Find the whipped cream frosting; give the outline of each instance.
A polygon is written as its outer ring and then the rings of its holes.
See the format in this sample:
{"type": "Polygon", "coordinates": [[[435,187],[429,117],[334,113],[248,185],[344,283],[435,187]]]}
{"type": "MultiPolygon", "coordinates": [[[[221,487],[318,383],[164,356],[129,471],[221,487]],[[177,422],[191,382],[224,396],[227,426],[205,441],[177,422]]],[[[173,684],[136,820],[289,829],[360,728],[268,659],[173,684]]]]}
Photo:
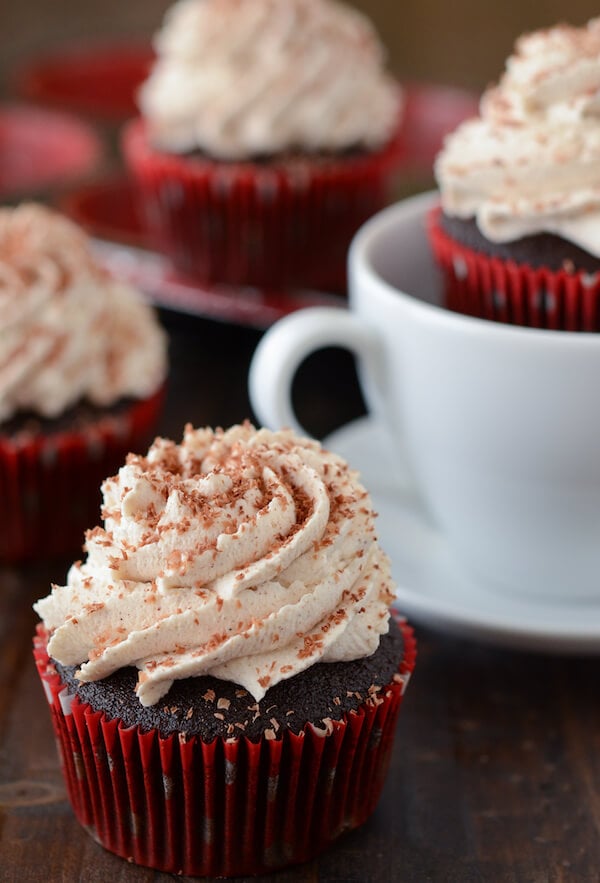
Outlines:
{"type": "Polygon", "coordinates": [[[166,373],[166,340],[151,309],[134,290],[111,279],[94,260],[85,234],[66,218],[40,205],[24,204],[14,209],[0,208],[0,414],[0,420],[8,419],[19,410],[31,410],[45,417],[54,417],[83,398],[98,406],[108,406],[123,397],[143,398],[153,393],[160,385],[166,373]]]}
{"type": "Polygon", "coordinates": [[[475,217],[482,233],[491,241],[503,242],[542,232],[555,233],[600,258],[600,17],[579,28],[562,25],[523,36],[517,42],[499,84],[485,92],[482,98],[479,117],[466,121],[446,140],[435,166],[444,212],[459,217],[475,217]]]}
{"type": "Polygon", "coordinates": [[[369,496],[345,461],[314,442],[287,432],[258,431],[248,423],[224,431],[186,427],[182,444],[158,438],[145,457],[131,454],[117,475],[104,482],[104,525],[87,533],[87,561],[72,566],[65,586],[57,586],[34,606],[51,635],[48,653],[62,664],[80,666],[77,677],[83,681],[100,680],[125,665],[139,668],[137,695],[143,705],[155,704],[177,679],[208,674],[240,684],[259,701],[270,687],[317,662],[347,661],[371,655],[378,647],[380,635],[388,631],[389,607],[393,597],[388,559],[376,542],[373,510],[369,496]]]}
{"type": "Polygon", "coordinates": [[[367,17],[335,0],[179,0],[169,11],[155,42],[157,60],[150,76],[140,91],[139,100],[154,145],[176,153],[200,149],[217,159],[236,160],[290,151],[338,151],[356,147],[370,149],[386,144],[398,124],[401,92],[384,70],[384,49],[367,17]]]}

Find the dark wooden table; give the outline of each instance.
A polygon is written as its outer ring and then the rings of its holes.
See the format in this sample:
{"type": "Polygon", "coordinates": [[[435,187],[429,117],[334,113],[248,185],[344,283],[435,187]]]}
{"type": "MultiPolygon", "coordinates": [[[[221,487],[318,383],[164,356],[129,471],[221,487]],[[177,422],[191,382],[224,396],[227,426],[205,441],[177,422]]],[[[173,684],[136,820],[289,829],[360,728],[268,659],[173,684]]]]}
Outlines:
{"type": "MultiPolygon", "coordinates": [[[[401,712],[391,770],[380,804],[370,821],[359,831],[346,835],[317,861],[267,878],[273,881],[418,883],[422,881],[536,883],[600,881],[600,660],[558,658],[503,651],[453,639],[418,628],[419,652],[416,670],[401,712]]],[[[50,582],[64,579],[68,561],[0,570],[0,881],[10,883],[94,883],[168,880],[170,876],[132,865],[102,850],[76,823],[66,799],[46,705],[29,649],[35,621],[30,603],[47,592],[50,582]]],[[[160,431],[178,438],[185,422],[228,425],[251,415],[246,390],[246,370],[260,332],[164,313],[163,319],[172,337],[172,380],[160,431]]],[[[310,358],[296,384],[296,406],[309,430],[320,436],[363,412],[350,357],[332,350],[310,358]]]]}

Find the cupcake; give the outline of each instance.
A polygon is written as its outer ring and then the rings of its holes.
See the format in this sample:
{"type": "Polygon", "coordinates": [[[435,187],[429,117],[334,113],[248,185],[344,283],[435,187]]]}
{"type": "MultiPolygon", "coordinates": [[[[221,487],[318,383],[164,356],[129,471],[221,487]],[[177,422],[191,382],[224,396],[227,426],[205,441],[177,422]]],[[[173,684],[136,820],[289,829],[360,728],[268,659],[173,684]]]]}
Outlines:
{"type": "Polygon", "coordinates": [[[93,259],[87,238],[76,226],[55,212],[34,203],[0,210],[0,459],[0,560],[5,563],[50,556],[71,555],[81,544],[84,529],[96,516],[100,499],[98,489],[102,477],[118,468],[127,452],[149,442],[159,409],[166,370],[165,338],[151,310],[136,292],[111,280],[93,259]]]}
{"type": "Polygon", "coordinates": [[[387,201],[391,179],[400,155],[399,134],[402,102],[400,89],[384,70],[384,54],[376,33],[364,15],[334,0],[180,0],[170,10],[156,39],[157,60],[138,97],[142,116],[125,130],[123,144],[126,161],[138,185],[143,215],[157,247],[167,253],[178,270],[204,284],[221,283],[278,289],[298,285],[334,290],[344,289],[346,255],[350,240],[361,224],[387,201]]]}
{"type": "Polygon", "coordinates": [[[66,583],[34,606],[41,619],[34,652],[51,711],[71,803],[79,821],[103,847],[137,863],[171,873],[227,876],[255,874],[312,858],[343,831],[360,825],[375,808],[389,761],[397,714],[415,659],[413,634],[404,621],[389,618],[393,594],[388,560],[376,542],[372,501],[344,460],[289,431],[275,433],[245,424],[226,431],[186,427],[182,444],[158,438],[145,456],[130,455],[118,475],[104,482],[103,524],[86,533],[87,560],[73,564],[66,583]]]}
{"type": "Polygon", "coordinates": [[[429,232],[434,254],[443,271],[448,306],[460,312],[519,325],[578,331],[600,331],[600,78],[600,17],[579,28],[562,25],[519,38],[498,85],[483,95],[479,117],[465,122],[447,139],[434,167],[441,194],[441,205],[429,218],[429,232]]]}

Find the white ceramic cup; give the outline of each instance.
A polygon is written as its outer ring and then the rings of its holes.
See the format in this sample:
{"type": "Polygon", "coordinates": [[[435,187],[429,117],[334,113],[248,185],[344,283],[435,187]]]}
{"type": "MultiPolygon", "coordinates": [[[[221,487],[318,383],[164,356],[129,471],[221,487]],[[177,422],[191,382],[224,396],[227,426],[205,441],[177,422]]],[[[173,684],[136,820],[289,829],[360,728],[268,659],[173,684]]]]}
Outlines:
{"type": "Polygon", "coordinates": [[[357,234],[350,250],[350,311],[315,307],[280,320],[263,338],[252,361],[249,379],[251,401],[256,414],[265,425],[299,427],[290,400],[291,383],[297,367],[310,352],[328,345],[342,345],[357,354],[361,381],[369,409],[385,423],[396,446],[398,462],[406,460],[414,483],[429,511],[464,563],[485,578],[486,585],[541,597],[562,598],[566,601],[600,598],[600,335],[515,327],[456,314],[438,306],[441,287],[426,240],[424,217],[436,194],[426,194],[395,205],[374,216],[357,234]]]}

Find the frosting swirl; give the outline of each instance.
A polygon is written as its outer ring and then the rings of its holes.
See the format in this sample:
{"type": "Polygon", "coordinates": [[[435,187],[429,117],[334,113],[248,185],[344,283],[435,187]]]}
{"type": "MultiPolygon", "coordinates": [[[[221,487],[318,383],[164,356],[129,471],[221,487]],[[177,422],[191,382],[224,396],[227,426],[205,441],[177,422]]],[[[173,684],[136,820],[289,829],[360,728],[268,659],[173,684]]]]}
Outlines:
{"type": "Polygon", "coordinates": [[[166,348],[164,335],[150,308],[134,290],[113,280],[94,262],[86,235],[67,219],[41,205],[25,204],[14,209],[0,208],[0,412],[0,420],[6,420],[19,410],[30,409],[45,417],[54,417],[84,397],[99,407],[108,405],[125,396],[146,397],[158,388],[166,373],[166,348]]]}
{"type": "Polygon", "coordinates": [[[398,123],[400,90],[383,69],[383,49],[372,25],[362,14],[334,0],[179,0],[170,10],[155,42],[158,59],[139,95],[141,110],[148,122],[150,138],[158,147],[178,153],[200,148],[216,159],[235,160],[290,151],[338,151],[354,147],[375,148],[387,143],[398,123]]]}
{"type": "Polygon", "coordinates": [[[125,665],[139,667],[138,698],[145,705],[155,704],[176,679],[208,674],[240,684],[260,700],[269,687],[319,661],[353,660],[373,654],[388,626],[388,607],[393,597],[388,560],[375,540],[374,515],[368,495],[344,460],[310,440],[296,437],[290,431],[272,432],[245,424],[225,431],[186,427],[182,444],[157,438],[146,457],[131,455],[118,474],[103,484],[105,525],[87,533],[87,561],[72,566],[66,586],[56,587],[34,606],[50,633],[49,653],[62,664],[81,666],[77,676],[84,681],[100,680],[125,665]]]}
{"type": "Polygon", "coordinates": [[[600,17],[579,28],[562,25],[523,36],[516,42],[514,54],[508,59],[505,72],[496,87],[487,90],[481,101],[480,117],[465,122],[447,139],[434,167],[445,213],[461,217],[475,217],[482,233],[491,241],[503,242],[542,232],[556,233],[600,258],[600,17]]]}

